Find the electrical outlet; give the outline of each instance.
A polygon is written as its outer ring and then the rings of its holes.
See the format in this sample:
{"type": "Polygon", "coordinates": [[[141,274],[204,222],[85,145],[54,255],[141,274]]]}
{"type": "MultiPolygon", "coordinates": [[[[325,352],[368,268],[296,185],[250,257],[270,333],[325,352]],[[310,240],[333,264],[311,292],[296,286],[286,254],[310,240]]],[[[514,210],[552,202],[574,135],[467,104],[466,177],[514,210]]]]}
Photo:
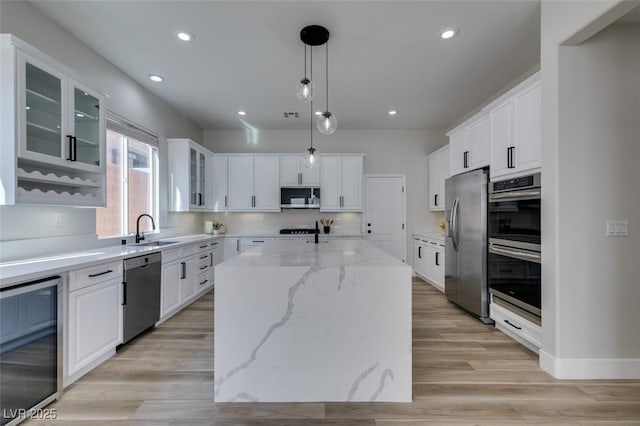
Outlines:
{"type": "Polygon", "coordinates": [[[629,236],[628,229],[628,220],[608,220],[606,223],[607,226],[606,231],[606,235],[614,237],[625,236],[629,236]]]}
{"type": "Polygon", "coordinates": [[[54,229],[55,228],[59,228],[62,227],[62,214],[60,213],[54,213],[53,216],[53,220],[52,220],[54,229]]]}

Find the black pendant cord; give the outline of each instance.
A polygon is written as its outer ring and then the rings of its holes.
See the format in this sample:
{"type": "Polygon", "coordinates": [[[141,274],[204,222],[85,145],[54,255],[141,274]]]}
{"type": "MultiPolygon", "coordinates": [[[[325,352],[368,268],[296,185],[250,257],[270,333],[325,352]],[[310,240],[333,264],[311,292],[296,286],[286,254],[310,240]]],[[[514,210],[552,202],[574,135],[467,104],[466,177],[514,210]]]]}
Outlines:
{"type": "Polygon", "coordinates": [[[304,79],[308,78],[307,77],[307,46],[305,43],[304,48],[304,79]]]}
{"type": "MultiPolygon", "coordinates": [[[[313,155],[313,113],[313,96],[310,101],[310,151],[313,155]]],[[[313,48],[314,47],[310,46],[310,73],[311,81],[313,81],[313,63],[312,61],[313,57],[312,52],[313,54],[313,48]]]]}
{"type": "Polygon", "coordinates": [[[328,44],[328,40],[326,43],[326,74],[325,72],[326,78],[326,110],[324,111],[329,111],[329,77],[328,79],[329,66],[328,61],[329,63],[328,44]]]}

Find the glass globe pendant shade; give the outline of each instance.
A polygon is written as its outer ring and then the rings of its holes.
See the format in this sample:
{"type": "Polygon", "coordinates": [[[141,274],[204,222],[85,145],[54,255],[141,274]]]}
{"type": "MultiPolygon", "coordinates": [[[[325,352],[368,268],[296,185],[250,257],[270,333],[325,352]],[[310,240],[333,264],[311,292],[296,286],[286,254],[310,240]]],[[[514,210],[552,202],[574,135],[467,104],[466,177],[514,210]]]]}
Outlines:
{"type": "Polygon", "coordinates": [[[312,81],[304,77],[297,86],[297,95],[298,99],[304,102],[308,102],[313,99],[314,85],[312,81]]]}
{"type": "Polygon", "coordinates": [[[335,116],[330,111],[325,111],[318,117],[317,122],[317,127],[320,133],[326,134],[330,134],[334,133],[337,127],[337,120],[335,116]]]}
{"type": "Polygon", "coordinates": [[[304,156],[304,160],[303,160],[305,169],[306,168],[313,168],[317,166],[318,160],[316,153],[316,150],[313,148],[308,148],[304,156]]]}

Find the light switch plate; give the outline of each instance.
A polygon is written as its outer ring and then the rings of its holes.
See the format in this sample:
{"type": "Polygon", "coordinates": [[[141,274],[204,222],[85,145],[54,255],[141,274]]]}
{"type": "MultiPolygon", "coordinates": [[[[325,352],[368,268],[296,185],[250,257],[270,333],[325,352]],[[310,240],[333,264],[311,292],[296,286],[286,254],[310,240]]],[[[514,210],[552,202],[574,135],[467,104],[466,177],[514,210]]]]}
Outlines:
{"type": "Polygon", "coordinates": [[[628,220],[609,220],[606,222],[607,226],[606,231],[606,235],[615,237],[618,236],[628,236],[628,220]]]}

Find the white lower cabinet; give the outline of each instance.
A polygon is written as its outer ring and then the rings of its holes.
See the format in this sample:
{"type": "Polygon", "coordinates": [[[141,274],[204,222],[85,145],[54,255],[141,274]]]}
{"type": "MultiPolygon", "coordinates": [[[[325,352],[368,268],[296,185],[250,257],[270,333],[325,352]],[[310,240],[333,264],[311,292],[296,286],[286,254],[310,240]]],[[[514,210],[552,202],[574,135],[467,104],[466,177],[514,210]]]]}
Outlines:
{"type": "Polygon", "coordinates": [[[222,261],[221,256],[222,239],[208,239],[177,249],[164,250],[163,255],[162,277],[161,322],[174,314],[197,297],[212,287],[214,283],[214,266],[222,261]]]}
{"type": "Polygon", "coordinates": [[[443,242],[436,239],[427,239],[414,236],[414,270],[417,275],[427,281],[439,290],[444,291],[445,287],[444,274],[444,247],[443,242]]]}
{"type": "Polygon", "coordinates": [[[241,253],[240,244],[240,238],[233,238],[225,237],[224,241],[223,256],[225,261],[236,256],[241,253]]]}
{"type": "Polygon", "coordinates": [[[68,296],[68,341],[66,358],[67,362],[67,376],[75,374],[103,356],[114,350],[116,346],[122,342],[122,309],[121,305],[122,291],[121,277],[71,291],[68,296]]]}

